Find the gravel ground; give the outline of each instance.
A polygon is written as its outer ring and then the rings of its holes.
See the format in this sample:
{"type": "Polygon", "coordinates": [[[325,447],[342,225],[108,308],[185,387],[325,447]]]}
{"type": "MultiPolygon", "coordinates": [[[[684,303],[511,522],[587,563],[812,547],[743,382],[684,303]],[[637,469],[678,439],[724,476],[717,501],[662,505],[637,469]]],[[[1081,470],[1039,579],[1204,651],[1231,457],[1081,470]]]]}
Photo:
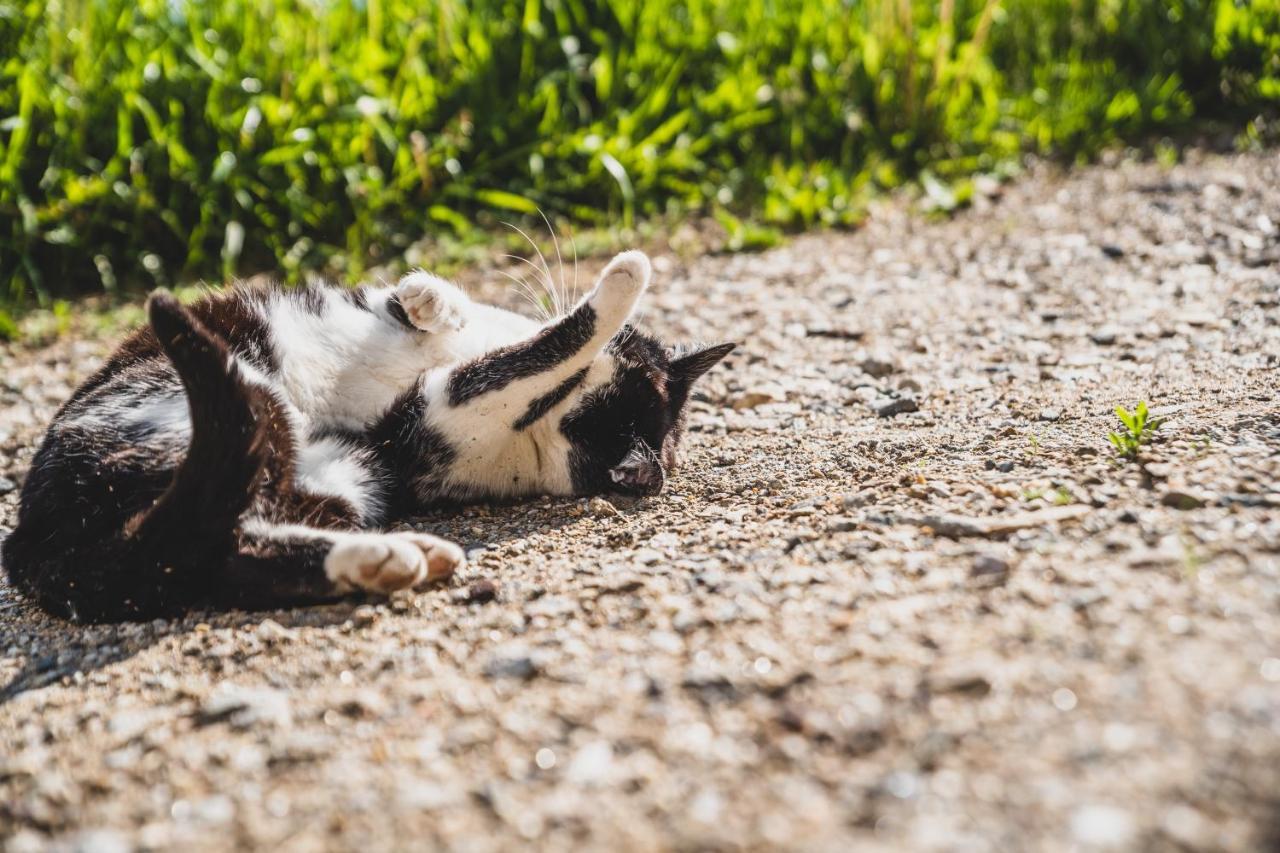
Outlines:
{"type": "MultiPolygon", "coordinates": [[[[764,255],[660,257],[646,320],[671,337],[739,340],[743,347],[707,381],[693,408],[686,465],[661,497],[638,502],[545,500],[428,518],[422,523],[465,544],[473,562],[453,583],[417,595],[263,614],[201,614],[179,621],[87,628],[47,620],[0,585],[0,830],[10,849],[450,848],[1062,850],[1066,849],[1237,850],[1280,846],[1280,159],[1275,152],[1226,156],[1192,152],[1174,169],[1123,160],[1066,174],[1038,166],[1011,186],[987,186],[973,209],[941,222],[886,202],[857,234],[808,234],[764,255]],[[1115,406],[1141,400],[1168,419],[1137,464],[1120,462],[1107,441],[1115,406]]],[[[45,421],[108,343],[85,339],[0,354],[0,524],[11,524],[18,482],[45,421]]]]}

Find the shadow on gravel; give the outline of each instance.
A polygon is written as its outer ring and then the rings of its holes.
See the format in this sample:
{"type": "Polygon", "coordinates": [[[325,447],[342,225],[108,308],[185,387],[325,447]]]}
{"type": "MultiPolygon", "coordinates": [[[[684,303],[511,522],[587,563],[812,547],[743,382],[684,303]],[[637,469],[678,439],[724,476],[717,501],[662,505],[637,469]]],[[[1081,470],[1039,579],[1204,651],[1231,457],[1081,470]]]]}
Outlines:
{"type": "MultiPolygon", "coordinates": [[[[171,637],[181,637],[195,633],[204,623],[216,629],[240,630],[271,621],[284,628],[339,626],[350,619],[355,608],[378,598],[356,596],[329,604],[280,610],[246,611],[196,611],[177,619],[101,625],[80,625],[51,617],[21,599],[0,576],[0,659],[24,661],[16,674],[0,685],[0,706],[29,691],[67,680],[82,681],[97,671],[130,658],[171,637]]],[[[455,511],[440,511],[414,519],[413,527],[453,538],[469,550],[493,548],[514,540],[567,527],[579,519],[573,501],[552,501],[538,505],[538,512],[508,515],[512,507],[488,506],[479,514],[461,514],[455,511]]],[[[646,505],[643,500],[615,498],[618,510],[626,515],[646,505]]],[[[470,603],[464,594],[459,605],[470,603]]]]}
{"type": "Polygon", "coordinates": [[[180,637],[195,633],[198,627],[207,622],[216,628],[236,630],[260,625],[269,620],[286,629],[301,627],[322,627],[341,624],[349,620],[355,608],[366,601],[360,598],[307,608],[265,611],[194,612],[179,619],[105,625],[80,625],[53,618],[20,600],[12,590],[0,582],[0,654],[7,659],[24,661],[19,671],[0,686],[0,707],[28,691],[65,681],[81,683],[94,672],[137,655],[170,637],[180,637]]]}

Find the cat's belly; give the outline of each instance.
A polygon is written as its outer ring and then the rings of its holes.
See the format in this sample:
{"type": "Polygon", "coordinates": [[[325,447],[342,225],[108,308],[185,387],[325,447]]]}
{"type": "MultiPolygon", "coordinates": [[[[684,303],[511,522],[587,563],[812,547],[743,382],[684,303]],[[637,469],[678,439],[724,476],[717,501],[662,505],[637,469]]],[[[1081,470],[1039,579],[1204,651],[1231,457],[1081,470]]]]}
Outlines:
{"type": "Polygon", "coordinates": [[[469,304],[467,322],[461,330],[431,333],[393,326],[373,312],[361,310],[342,298],[329,297],[323,311],[308,310],[292,300],[281,300],[271,306],[270,329],[279,372],[270,379],[310,424],[334,425],[359,430],[383,413],[428,371],[471,360],[495,348],[511,344],[535,332],[539,325],[526,318],[487,306],[469,304]]]}

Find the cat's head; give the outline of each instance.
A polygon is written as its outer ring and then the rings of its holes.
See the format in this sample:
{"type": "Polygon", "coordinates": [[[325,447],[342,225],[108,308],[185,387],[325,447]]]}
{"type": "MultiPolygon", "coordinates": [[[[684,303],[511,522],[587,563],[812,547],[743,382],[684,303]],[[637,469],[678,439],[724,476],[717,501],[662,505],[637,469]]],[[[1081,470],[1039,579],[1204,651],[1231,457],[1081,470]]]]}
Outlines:
{"type": "Polygon", "coordinates": [[[684,412],[693,383],[735,348],[733,342],[707,347],[668,347],[628,325],[610,343],[605,354],[613,366],[611,377],[587,390],[560,422],[560,431],[570,442],[569,461],[574,490],[578,494],[613,492],[634,495],[654,495],[662,489],[667,473],[675,467],[684,424],[684,412]]]}

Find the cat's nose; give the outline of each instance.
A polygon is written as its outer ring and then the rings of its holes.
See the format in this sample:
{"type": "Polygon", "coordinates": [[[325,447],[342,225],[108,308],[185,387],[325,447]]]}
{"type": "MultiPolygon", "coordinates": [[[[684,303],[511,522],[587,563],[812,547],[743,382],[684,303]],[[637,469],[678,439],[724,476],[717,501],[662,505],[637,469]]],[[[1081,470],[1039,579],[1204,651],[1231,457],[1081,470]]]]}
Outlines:
{"type": "Polygon", "coordinates": [[[621,464],[610,470],[610,476],[615,488],[622,493],[643,496],[650,496],[660,494],[665,482],[665,473],[660,463],[654,459],[632,454],[621,464]]]}

